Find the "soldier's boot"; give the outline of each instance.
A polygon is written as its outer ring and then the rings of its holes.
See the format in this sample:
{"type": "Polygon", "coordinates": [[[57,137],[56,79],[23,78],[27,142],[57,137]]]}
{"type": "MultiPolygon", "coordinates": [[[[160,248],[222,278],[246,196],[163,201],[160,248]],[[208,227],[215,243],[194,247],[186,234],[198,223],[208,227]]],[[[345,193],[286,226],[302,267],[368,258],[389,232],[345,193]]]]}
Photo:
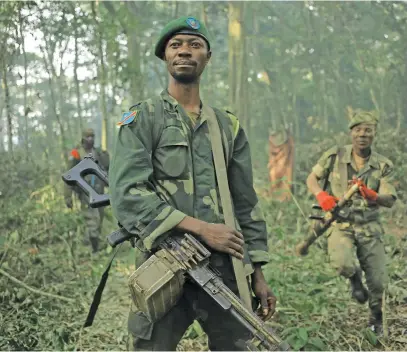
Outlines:
{"type": "Polygon", "coordinates": [[[98,252],[99,248],[99,240],[100,239],[91,237],[90,240],[91,245],[93,253],[94,253],[98,252]]]}
{"type": "Polygon", "coordinates": [[[376,307],[372,309],[371,310],[368,325],[369,329],[370,329],[378,336],[382,336],[383,334],[383,316],[382,311],[380,307],[376,307]]]}
{"type": "Polygon", "coordinates": [[[352,294],[352,296],[358,303],[363,304],[367,302],[368,298],[368,292],[366,288],[364,286],[362,282],[361,272],[357,271],[354,275],[349,278],[351,286],[352,294]]]}

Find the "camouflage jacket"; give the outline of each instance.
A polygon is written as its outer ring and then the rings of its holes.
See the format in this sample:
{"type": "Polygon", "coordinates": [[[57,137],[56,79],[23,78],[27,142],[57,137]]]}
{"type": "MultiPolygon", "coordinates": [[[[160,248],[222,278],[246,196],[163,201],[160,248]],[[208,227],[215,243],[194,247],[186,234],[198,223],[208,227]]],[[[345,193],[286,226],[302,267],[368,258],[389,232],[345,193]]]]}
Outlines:
{"type": "MultiPolygon", "coordinates": [[[[397,193],[392,183],[393,175],[393,165],[391,161],[385,157],[373,151],[369,159],[364,168],[357,172],[357,168],[352,156],[352,145],[348,145],[341,147],[335,146],[324,153],[312,170],[318,179],[325,179],[328,174],[332,156],[336,158],[333,166],[332,171],[329,175],[329,180],[330,192],[338,198],[342,197],[348,188],[348,180],[351,180],[353,175],[361,178],[367,186],[380,194],[385,194],[392,195],[397,199],[397,193]],[[345,164],[345,173],[346,177],[341,177],[340,164],[345,164]]],[[[364,223],[379,219],[378,205],[370,204],[358,193],[353,196],[349,207],[355,219],[355,222],[364,223]]]]}
{"type": "MultiPolygon", "coordinates": [[[[162,236],[170,234],[173,228],[187,215],[212,223],[223,223],[224,219],[218,190],[206,117],[203,113],[194,127],[184,108],[165,90],[159,96],[140,103],[131,108],[133,120],[125,119],[118,132],[109,173],[109,187],[113,214],[127,231],[138,236],[137,247],[143,246],[147,250],[154,249],[162,236]]],[[[253,185],[251,158],[247,138],[236,117],[230,113],[214,109],[221,129],[228,173],[230,189],[233,201],[235,216],[245,239],[246,249],[245,262],[268,263],[268,251],[266,226],[253,185]]]]}
{"type": "MultiPolygon", "coordinates": [[[[70,169],[76,165],[81,161],[84,156],[89,155],[82,146],[80,146],[71,150],[68,159],[68,169],[70,169]]],[[[103,169],[107,172],[109,169],[109,155],[107,151],[103,151],[99,148],[94,148],[92,153],[94,157],[98,162],[103,169]]],[[[104,192],[104,183],[97,177],[93,175],[89,175],[84,178],[98,193],[103,194],[104,192]]],[[[79,198],[83,202],[87,203],[86,195],[77,187],[68,186],[67,184],[64,184],[64,195],[66,199],[71,197],[73,191],[77,193],[79,198]]]]}

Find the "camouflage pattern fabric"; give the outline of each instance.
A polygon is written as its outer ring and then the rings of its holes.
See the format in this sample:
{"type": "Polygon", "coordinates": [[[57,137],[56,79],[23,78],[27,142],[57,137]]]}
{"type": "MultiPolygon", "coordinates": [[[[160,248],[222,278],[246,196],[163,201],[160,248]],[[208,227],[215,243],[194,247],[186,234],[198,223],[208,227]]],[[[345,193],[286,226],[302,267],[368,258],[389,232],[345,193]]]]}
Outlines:
{"type": "MultiPolygon", "coordinates": [[[[139,237],[137,246],[148,250],[155,249],[160,238],[165,235],[187,215],[212,223],[224,223],[220,199],[213,162],[207,122],[204,113],[194,127],[185,110],[164,90],[160,96],[150,101],[141,103],[133,108],[139,112],[133,122],[120,127],[116,142],[109,173],[109,179],[112,209],[114,215],[127,231],[139,237]]],[[[246,136],[237,119],[234,115],[215,109],[221,128],[227,159],[229,183],[238,224],[244,236],[247,249],[245,257],[245,263],[269,262],[266,230],[266,226],[253,185],[250,150],[246,136]]]]}
{"type": "Polygon", "coordinates": [[[341,275],[348,278],[355,274],[359,267],[365,272],[366,281],[369,291],[369,305],[372,310],[375,307],[381,305],[382,295],[388,281],[385,253],[382,237],[383,230],[381,226],[378,222],[374,221],[361,225],[353,225],[349,223],[335,223],[328,231],[328,254],[332,265],[337,271],[341,275]]]}
{"type": "MultiPolygon", "coordinates": [[[[206,293],[188,280],[184,286],[184,293],[176,305],[158,322],[151,323],[145,315],[132,304],[128,321],[129,337],[127,349],[137,351],[175,351],[178,344],[188,327],[196,320],[198,321],[208,336],[209,350],[236,351],[248,350],[244,342],[251,338],[250,333],[229,314],[222,310],[206,293]]],[[[221,270],[224,283],[237,295],[237,285],[234,278],[233,269],[229,258],[227,254],[215,253],[213,259],[216,269],[221,270]]]]}
{"type": "Polygon", "coordinates": [[[361,110],[357,109],[359,110],[354,111],[349,120],[348,127],[350,129],[359,124],[364,123],[372,124],[376,126],[378,123],[379,118],[378,117],[377,113],[373,111],[372,112],[361,110]]]}
{"type": "Polygon", "coordinates": [[[100,239],[101,235],[102,226],[104,215],[104,208],[90,208],[86,203],[81,203],[81,209],[83,216],[85,220],[86,227],[85,232],[86,230],[86,239],[100,239]]]}
{"type": "MultiPolygon", "coordinates": [[[[326,234],[328,238],[328,253],[332,264],[339,274],[348,278],[354,274],[359,266],[358,261],[365,274],[369,291],[369,304],[371,308],[381,304],[382,294],[388,280],[385,264],[386,264],[384,248],[382,237],[384,232],[379,218],[379,206],[375,204],[370,204],[359,194],[355,194],[348,206],[349,218],[340,219],[333,224],[326,234]]],[[[367,186],[380,194],[392,195],[397,198],[396,190],[393,185],[393,164],[389,159],[373,151],[366,165],[358,172],[352,156],[352,144],[341,148],[333,147],[324,153],[312,170],[316,175],[318,179],[324,179],[329,171],[330,158],[335,157],[334,167],[329,177],[329,187],[332,194],[340,199],[348,188],[348,182],[354,175],[361,178],[367,186]],[[340,163],[346,163],[346,180],[340,176],[340,163]]]]}
{"type": "MultiPolygon", "coordinates": [[[[352,145],[347,145],[343,147],[344,154],[342,158],[338,158],[339,147],[333,147],[324,153],[312,170],[319,179],[324,179],[329,171],[330,158],[336,155],[336,157],[333,169],[329,176],[330,193],[339,198],[343,196],[348,187],[348,180],[351,180],[353,175],[361,178],[367,186],[380,194],[387,194],[392,195],[397,198],[396,190],[393,185],[393,165],[391,161],[385,157],[373,151],[368,161],[363,169],[357,172],[355,163],[352,157],[352,145]],[[340,175],[339,166],[340,162],[345,163],[347,167],[347,175],[346,179],[342,179],[340,175]]],[[[359,193],[352,197],[353,202],[350,208],[356,223],[364,223],[379,219],[379,206],[369,204],[359,193]]]]}
{"type": "MultiPolygon", "coordinates": [[[[197,119],[191,118],[173,97],[165,90],[159,96],[138,104],[131,109],[135,114],[124,114],[116,141],[109,174],[109,182],[113,214],[125,229],[137,237],[136,266],[140,265],[158,245],[159,241],[173,232],[173,228],[187,215],[212,223],[225,223],[214,168],[207,118],[204,113],[197,119]],[[135,117],[130,123],[128,116],[135,117]]],[[[209,336],[211,349],[230,350],[241,350],[245,348],[239,341],[246,333],[232,317],[221,311],[205,292],[201,291],[190,283],[185,283],[182,299],[160,320],[153,324],[135,306],[130,313],[128,323],[131,339],[129,348],[140,350],[174,350],[185,331],[194,319],[198,319],[209,336]]],[[[228,171],[229,183],[237,225],[245,237],[245,267],[251,267],[251,263],[265,263],[269,262],[266,226],[253,185],[250,150],[246,136],[236,117],[230,113],[214,109],[220,126],[228,171]]],[[[212,251],[211,263],[220,273],[226,284],[237,293],[237,287],[229,255],[212,251]]]]}

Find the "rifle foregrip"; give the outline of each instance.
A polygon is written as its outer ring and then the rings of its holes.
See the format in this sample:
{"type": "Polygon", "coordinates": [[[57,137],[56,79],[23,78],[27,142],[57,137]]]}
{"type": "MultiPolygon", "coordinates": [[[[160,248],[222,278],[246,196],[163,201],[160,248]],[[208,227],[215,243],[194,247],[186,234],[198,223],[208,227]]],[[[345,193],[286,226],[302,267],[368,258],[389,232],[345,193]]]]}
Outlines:
{"type": "Polygon", "coordinates": [[[121,228],[111,233],[107,238],[108,242],[113,248],[125,241],[134,237],[136,237],[125,230],[121,228]]]}

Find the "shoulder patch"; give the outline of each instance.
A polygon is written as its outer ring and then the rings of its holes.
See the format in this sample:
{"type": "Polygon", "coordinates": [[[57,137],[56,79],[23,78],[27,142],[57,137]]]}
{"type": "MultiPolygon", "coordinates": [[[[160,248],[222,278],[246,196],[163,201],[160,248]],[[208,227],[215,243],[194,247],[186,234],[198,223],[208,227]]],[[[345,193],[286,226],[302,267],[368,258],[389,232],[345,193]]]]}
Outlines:
{"type": "Polygon", "coordinates": [[[140,110],[135,110],[131,111],[123,113],[122,118],[116,125],[119,126],[127,125],[133,122],[136,118],[140,110]]]}

